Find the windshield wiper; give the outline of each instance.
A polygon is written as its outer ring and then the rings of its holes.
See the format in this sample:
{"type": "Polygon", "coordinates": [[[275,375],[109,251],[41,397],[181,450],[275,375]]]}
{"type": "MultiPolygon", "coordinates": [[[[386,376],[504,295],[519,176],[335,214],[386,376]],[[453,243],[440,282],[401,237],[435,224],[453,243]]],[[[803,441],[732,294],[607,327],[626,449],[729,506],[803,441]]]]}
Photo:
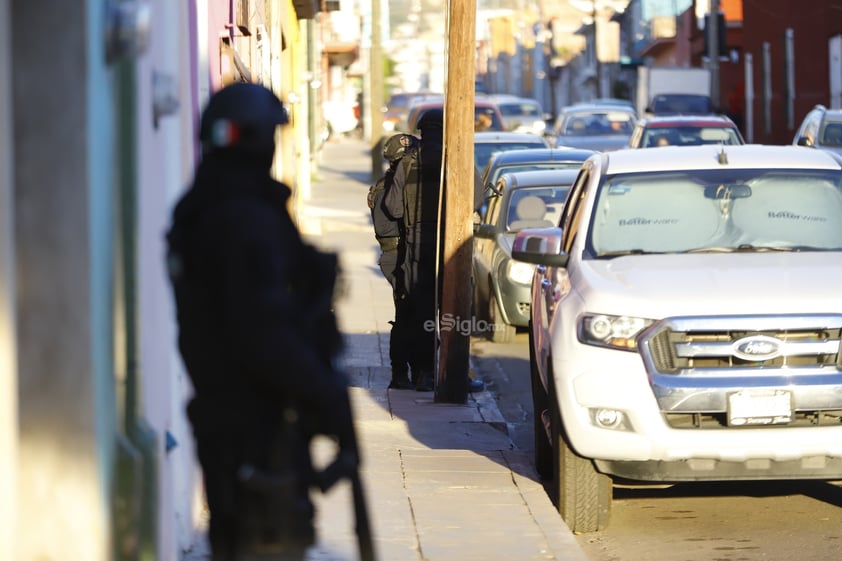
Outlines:
{"type": "Polygon", "coordinates": [[[615,251],[601,252],[597,254],[597,258],[612,257],[632,255],[637,255],[660,254],[664,252],[659,252],[647,251],[638,248],[638,249],[619,250],[615,251]]]}
{"type": "Polygon", "coordinates": [[[789,252],[812,251],[832,251],[833,249],[805,245],[797,246],[770,246],[747,244],[741,244],[735,247],[728,246],[706,247],[691,249],[684,253],[721,253],[744,252],[789,252]]]}

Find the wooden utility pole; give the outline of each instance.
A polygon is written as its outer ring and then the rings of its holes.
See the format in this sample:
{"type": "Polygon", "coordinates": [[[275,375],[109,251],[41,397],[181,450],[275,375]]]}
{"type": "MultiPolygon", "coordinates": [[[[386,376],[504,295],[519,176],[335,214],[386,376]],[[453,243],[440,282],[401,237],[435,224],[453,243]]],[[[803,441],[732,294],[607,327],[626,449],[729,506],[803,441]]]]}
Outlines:
{"type": "Polygon", "coordinates": [[[384,69],[382,38],[382,0],[371,0],[371,39],[369,67],[369,103],[367,108],[370,126],[372,169],[372,182],[376,182],[383,172],[383,115],[381,109],[383,105],[384,69]]]}
{"type": "Polygon", "coordinates": [[[708,20],[708,29],[706,29],[708,42],[708,51],[710,75],[710,96],[712,104],[716,111],[720,111],[720,90],[719,45],[720,41],[718,24],[719,20],[719,0],[711,0],[710,5],[710,12],[708,20]]]}
{"type": "Polygon", "coordinates": [[[445,90],[445,136],[443,160],[445,187],[442,200],[441,232],[443,236],[439,273],[442,279],[439,300],[440,347],[435,392],[435,402],[463,403],[467,401],[471,327],[473,323],[471,316],[472,286],[471,278],[472,258],[474,167],[474,136],[476,3],[462,0],[448,0],[447,56],[445,90]]]}

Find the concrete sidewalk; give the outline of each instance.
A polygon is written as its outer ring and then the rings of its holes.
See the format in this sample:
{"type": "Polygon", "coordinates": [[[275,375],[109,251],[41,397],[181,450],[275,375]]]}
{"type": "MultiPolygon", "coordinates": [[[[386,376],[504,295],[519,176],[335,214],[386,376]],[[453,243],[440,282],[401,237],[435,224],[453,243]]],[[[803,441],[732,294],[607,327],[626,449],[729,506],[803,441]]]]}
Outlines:
{"type": "MultiPolygon", "coordinates": [[[[337,313],[347,346],[340,364],[351,377],[351,396],[362,457],[362,474],[377,561],[585,561],[586,557],[553,506],[537,478],[528,455],[515,449],[506,432],[506,425],[489,392],[470,393],[466,405],[434,403],[432,392],[386,389],[390,379],[388,354],[389,322],[393,315],[390,288],[377,267],[379,250],[374,238],[365,199],[371,180],[371,161],[368,144],[357,139],[343,139],[327,144],[318,174],[300,217],[300,226],[306,238],[321,248],[338,252],[343,270],[343,293],[337,302],[337,313]]],[[[359,557],[354,529],[354,513],[350,485],[343,482],[323,495],[316,496],[319,544],[311,550],[307,561],[356,561],[359,557]]],[[[320,459],[332,455],[329,444],[321,442],[314,455],[320,459]]],[[[196,561],[207,558],[194,555],[196,561]]]]}

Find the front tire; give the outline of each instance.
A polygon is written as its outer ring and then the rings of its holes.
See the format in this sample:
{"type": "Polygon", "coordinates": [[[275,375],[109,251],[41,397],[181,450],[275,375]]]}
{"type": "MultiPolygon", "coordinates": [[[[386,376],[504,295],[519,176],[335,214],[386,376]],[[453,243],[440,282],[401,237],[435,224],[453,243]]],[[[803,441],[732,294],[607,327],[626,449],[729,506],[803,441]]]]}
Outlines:
{"type": "MultiPolygon", "coordinates": [[[[612,481],[610,477],[597,471],[592,460],[578,455],[571,447],[556,406],[552,406],[552,441],[555,445],[553,468],[553,500],[560,514],[572,532],[576,534],[589,533],[603,530],[608,524],[613,496],[612,481]]],[[[554,392],[550,392],[550,400],[554,401],[554,392]]]]}
{"type": "Polygon", "coordinates": [[[528,326],[530,373],[532,393],[533,411],[534,459],[536,472],[543,479],[550,479],[553,474],[553,461],[552,450],[547,429],[544,422],[544,415],[548,408],[548,400],[546,391],[540,379],[534,347],[534,339],[531,319],[528,326]]]}

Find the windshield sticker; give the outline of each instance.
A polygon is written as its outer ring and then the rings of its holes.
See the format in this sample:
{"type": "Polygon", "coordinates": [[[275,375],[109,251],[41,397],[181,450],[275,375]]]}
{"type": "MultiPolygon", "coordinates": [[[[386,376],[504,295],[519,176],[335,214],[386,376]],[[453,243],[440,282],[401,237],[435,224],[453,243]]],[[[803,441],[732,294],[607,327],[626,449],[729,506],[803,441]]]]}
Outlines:
{"type": "Polygon", "coordinates": [[[625,219],[620,219],[618,222],[619,226],[638,226],[661,225],[676,225],[681,221],[676,218],[662,218],[652,219],[640,217],[625,219]]]}
{"type": "Polygon", "coordinates": [[[795,221],[812,222],[827,222],[828,218],[821,216],[812,216],[804,215],[788,211],[768,211],[768,217],[772,219],[783,219],[795,221]]]}
{"type": "Polygon", "coordinates": [[[613,184],[609,186],[608,191],[608,195],[622,195],[628,193],[631,189],[630,185],[622,184],[613,184]]]}

